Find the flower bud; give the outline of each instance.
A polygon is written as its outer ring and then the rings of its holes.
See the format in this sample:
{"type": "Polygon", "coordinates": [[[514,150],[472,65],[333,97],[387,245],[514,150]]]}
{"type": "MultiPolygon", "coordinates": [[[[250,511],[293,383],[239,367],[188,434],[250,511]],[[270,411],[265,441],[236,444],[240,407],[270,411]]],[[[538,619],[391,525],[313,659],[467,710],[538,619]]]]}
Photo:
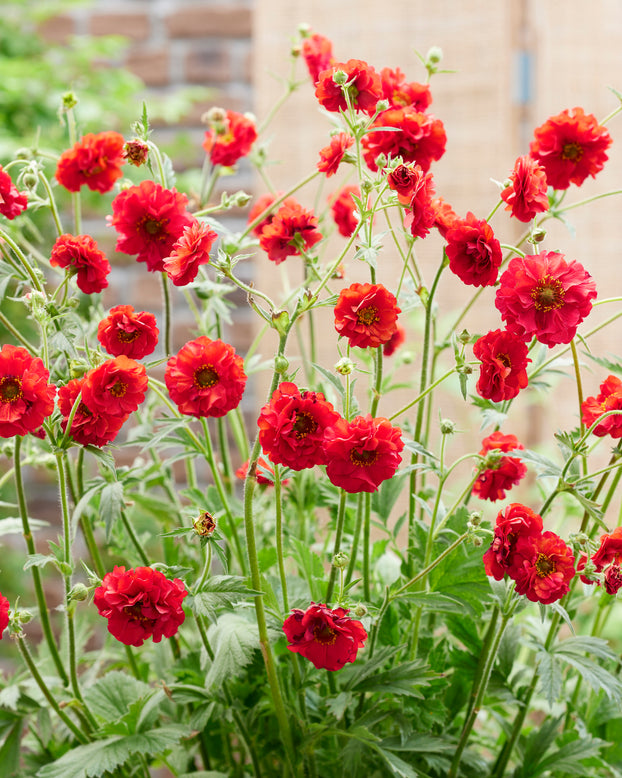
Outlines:
{"type": "Polygon", "coordinates": [[[348,357],[342,357],[335,365],[335,369],[339,374],[344,375],[348,375],[352,373],[355,368],[355,364],[348,357]]]}
{"type": "Polygon", "coordinates": [[[432,46],[428,51],[426,57],[426,62],[433,65],[436,65],[440,63],[443,57],[443,52],[441,48],[437,46],[432,46]]]}
{"type": "Polygon", "coordinates": [[[146,163],[148,158],[149,148],[148,144],[137,138],[126,142],[123,148],[123,157],[132,165],[139,167],[146,163]]]}
{"type": "Polygon", "coordinates": [[[533,230],[528,238],[528,242],[535,244],[542,242],[546,236],[546,231],[539,227],[533,230]]]}
{"type": "Polygon", "coordinates": [[[482,517],[480,511],[473,511],[469,516],[469,522],[474,528],[480,525],[482,517]]]}
{"type": "Polygon", "coordinates": [[[457,339],[461,344],[466,345],[470,342],[471,336],[467,329],[465,328],[462,332],[457,335],[457,339]]]}
{"type": "Polygon", "coordinates": [[[200,537],[210,537],[216,529],[216,522],[213,516],[208,511],[203,511],[193,523],[194,530],[200,537]]]}
{"type": "Polygon", "coordinates": [[[380,99],[377,103],[375,108],[377,112],[381,112],[385,111],[389,109],[390,105],[389,101],[385,99],[380,99]]]}
{"type": "Polygon", "coordinates": [[[15,159],[23,160],[27,160],[32,159],[32,150],[25,147],[20,147],[15,153],[15,159]]]}
{"type": "Polygon", "coordinates": [[[341,70],[336,70],[333,75],[333,82],[337,85],[344,85],[348,82],[348,77],[347,73],[341,70]]]}
{"type": "Polygon", "coordinates": [[[302,23],[298,25],[298,33],[303,39],[311,36],[311,26],[307,23],[302,23]]]}
{"type": "Polygon", "coordinates": [[[362,603],[358,603],[352,610],[353,615],[357,618],[362,618],[368,614],[368,608],[362,603]]]}
{"type": "Polygon", "coordinates": [[[27,610],[19,610],[15,615],[16,619],[20,624],[24,624],[29,623],[32,619],[32,613],[27,610]]]}
{"type": "Polygon", "coordinates": [[[286,357],[282,355],[275,356],[274,368],[275,372],[281,375],[285,374],[289,368],[289,362],[286,357]]]}
{"type": "Polygon", "coordinates": [[[471,540],[474,546],[477,547],[481,547],[483,543],[483,541],[481,537],[477,536],[473,536],[471,540]]]}
{"type": "Polygon", "coordinates": [[[73,92],[69,91],[63,94],[61,98],[61,110],[64,112],[70,110],[77,105],[78,101],[76,96],[73,92]]]}
{"type": "Polygon", "coordinates": [[[249,203],[252,198],[252,196],[245,192],[241,190],[234,193],[231,198],[232,204],[237,207],[245,207],[249,203]]]}
{"type": "Polygon", "coordinates": [[[454,422],[448,419],[442,419],[440,423],[440,429],[442,434],[445,435],[454,434],[456,426],[454,422]]]}
{"type": "Polygon", "coordinates": [[[69,599],[75,601],[85,601],[88,597],[89,591],[87,587],[82,583],[78,583],[74,585],[69,594],[69,599]]]}
{"type": "Polygon", "coordinates": [[[344,569],[348,566],[349,560],[349,556],[343,552],[338,552],[333,558],[331,563],[334,568],[340,569],[344,569]]]}
{"type": "Polygon", "coordinates": [[[30,190],[34,190],[36,188],[38,181],[38,176],[33,171],[28,171],[22,176],[21,181],[24,187],[30,190]]]}

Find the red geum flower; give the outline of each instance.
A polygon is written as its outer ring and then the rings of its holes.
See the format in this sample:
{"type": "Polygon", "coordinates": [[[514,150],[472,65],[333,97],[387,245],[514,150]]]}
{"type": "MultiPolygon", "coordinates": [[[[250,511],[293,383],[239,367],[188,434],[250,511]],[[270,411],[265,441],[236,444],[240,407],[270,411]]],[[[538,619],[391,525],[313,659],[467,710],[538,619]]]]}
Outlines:
{"type": "Polygon", "coordinates": [[[622,527],[616,527],[611,534],[605,533],[601,535],[599,548],[592,556],[592,562],[595,564],[597,571],[601,571],[608,565],[613,563],[619,565],[622,561],[622,527]]]}
{"type": "Polygon", "coordinates": [[[80,290],[86,294],[98,293],[108,286],[108,275],[111,269],[110,263],[103,252],[99,249],[95,240],[90,235],[77,235],[63,234],[57,238],[51,250],[50,263],[53,267],[69,268],[71,273],[76,275],[76,282],[80,290]]]}
{"type": "MultiPolygon", "coordinates": [[[[73,417],[69,433],[76,442],[82,445],[90,445],[101,447],[111,442],[115,439],[123,424],[127,419],[127,415],[113,415],[96,413],[89,409],[81,397],[80,401],[73,417]]],[[[58,396],[59,400],[59,408],[63,417],[60,425],[65,432],[73,406],[81,392],[86,378],[70,380],[67,385],[59,388],[58,396]]]]}
{"type": "Polygon", "coordinates": [[[125,141],[122,135],[112,130],[95,134],[90,133],[84,136],[70,149],[64,152],[59,159],[55,176],[58,182],[70,192],[78,192],[84,184],[93,191],[104,193],[112,189],[116,180],[122,176],[121,167],[124,163],[123,149],[125,141]]]}
{"type": "Polygon", "coordinates": [[[0,351],[0,437],[9,438],[18,435],[22,436],[37,431],[41,426],[44,419],[51,415],[54,409],[55,386],[48,384],[49,372],[40,358],[31,356],[26,349],[9,344],[5,344],[0,351]]]}
{"type": "Polygon", "coordinates": [[[179,193],[174,189],[166,189],[150,180],[145,180],[138,185],[128,188],[115,197],[112,203],[113,215],[108,217],[109,222],[119,234],[115,250],[130,255],[136,255],[137,262],[146,262],[148,271],[164,271],[163,260],[170,255],[175,243],[182,235],[185,228],[194,222],[194,217],[185,209],[188,202],[186,195],[179,193]]]}
{"type": "Polygon", "coordinates": [[[383,98],[389,102],[391,108],[396,108],[408,106],[412,107],[416,110],[422,112],[426,110],[432,102],[432,98],[429,85],[416,82],[406,82],[404,73],[399,69],[383,68],[380,73],[382,93],[383,98]]]}
{"type": "Polygon", "coordinates": [[[603,581],[605,589],[609,595],[614,595],[617,593],[622,586],[622,568],[617,564],[611,564],[605,572],[603,581]]]}
{"type": "MultiPolygon", "coordinates": [[[[283,192],[278,192],[274,194],[267,193],[259,197],[255,203],[250,209],[247,221],[249,225],[256,221],[258,217],[265,213],[283,192]]],[[[263,231],[264,227],[268,226],[273,220],[276,213],[276,209],[270,212],[253,227],[252,234],[259,237],[263,231]]],[[[281,204],[297,202],[292,198],[288,198],[281,204]]]]}
{"type": "Polygon", "coordinates": [[[337,171],[339,166],[343,159],[346,152],[354,143],[354,137],[342,132],[332,136],[329,145],[321,149],[319,153],[320,160],[317,164],[317,169],[321,172],[325,173],[327,178],[333,176],[337,171]]]}
{"type": "Polygon", "coordinates": [[[341,291],[335,309],[335,327],[340,336],[346,337],[351,345],[363,348],[381,346],[389,341],[397,329],[397,316],[402,310],[398,307],[396,297],[381,284],[364,284],[355,283],[341,291]]]}
{"type": "Polygon", "coordinates": [[[120,355],[104,362],[87,373],[82,388],[82,399],[85,405],[91,412],[105,416],[120,416],[125,417],[137,409],[144,399],[148,386],[148,381],[145,366],[124,355],[120,355]]]}
{"type": "Polygon", "coordinates": [[[339,415],[320,392],[300,391],[294,383],[282,382],[273,393],[269,402],[262,408],[258,419],[259,439],[262,449],[273,463],[285,465],[297,471],[327,463],[323,447],[325,430],[339,420],[339,415]]]}
{"type": "Polygon", "coordinates": [[[608,158],[606,151],[612,143],[612,139],[605,127],[599,125],[595,116],[584,112],[582,108],[576,106],[571,114],[567,109],[550,118],[534,131],[535,139],[530,145],[530,155],[544,167],[548,184],[555,189],[562,190],[567,189],[571,183],[580,186],[588,176],[594,177],[603,167],[608,158]]]}
{"type": "MultiPolygon", "coordinates": [[[[274,486],[274,470],[270,463],[260,456],[258,459],[255,477],[257,484],[264,486],[274,486]]],[[[247,477],[249,465],[249,459],[235,471],[236,478],[243,480],[247,477]]],[[[289,483],[289,479],[281,479],[281,486],[285,486],[289,483]]]]}
{"type": "Polygon", "coordinates": [[[382,96],[380,78],[377,72],[366,62],[354,58],[345,63],[334,63],[327,69],[319,73],[315,93],[321,105],[330,112],[346,111],[347,107],[346,99],[341,85],[334,82],[334,77],[337,72],[344,73],[343,84],[348,83],[353,108],[357,111],[363,111],[370,115],[374,113],[376,104],[382,96]]]}
{"type": "Polygon", "coordinates": [[[147,143],[137,138],[125,143],[123,149],[123,158],[133,166],[139,167],[146,163],[148,158],[149,148],[147,143]]]}
{"type": "Polygon", "coordinates": [[[329,197],[332,216],[340,234],[345,237],[351,237],[360,225],[357,208],[352,196],[353,195],[360,198],[361,193],[359,187],[355,185],[347,185],[329,197]]]}
{"type": "Polygon", "coordinates": [[[560,537],[553,532],[547,531],[540,535],[517,538],[512,565],[508,573],[516,583],[515,591],[519,594],[525,594],[530,601],[549,604],[562,598],[569,590],[569,583],[575,574],[573,552],[560,537]]]}
{"type": "Polygon", "coordinates": [[[435,191],[432,173],[424,173],[420,166],[415,165],[417,180],[412,191],[405,217],[405,226],[409,228],[413,237],[425,238],[436,221],[436,211],[432,204],[432,197],[435,191]]]}
{"type": "MultiPolygon", "coordinates": [[[[606,412],[615,410],[622,411],[622,380],[610,374],[600,386],[600,393],[595,397],[587,397],[581,405],[582,421],[586,427],[590,427],[601,416],[606,412]]],[[[593,434],[598,437],[609,435],[613,438],[622,438],[622,414],[607,417],[594,428],[593,434]]]]}
{"type": "Polygon", "coordinates": [[[501,192],[501,198],[506,204],[505,210],[510,211],[512,216],[525,223],[530,221],[539,213],[549,210],[549,203],[547,193],[547,182],[545,170],[537,161],[527,156],[521,156],[516,160],[514,168],[510,176],[510,185],[501,192]]]}
{"type": "Polygon", "coordinates": [[[392,356],[399,347],[405,342],[406,336],[406,330],[398,323],[395,331],[388,342],[383,345],[383,356],[392,356]]]}
{"type": "Polygon", "coordinates": [[[348,422],[344,419],[340,419],[331,427],[326,430],[324,446],[324,450],[327,461],[327,476],[332,483],[350,493],[369,492],[376,492],[380,484],[394,475],[402,460],[400,453],[404,446],[400,428],[392,426],[389,420],[383,417],[373,418],[368,413],[367,417],[359,416],[348,422]]]}
{"type": "Polygon", "coordinates": [[[332,49],[332,42],[326,37],[317,33],[315,33],[302,41],[301,53],[306,64],[311,78],[314,84],[317,84],[319,75],[323,71],[331,67],[335,61],[332,49]]]}
{"type": "Polygon", "coordinates": [[[281,205],[271,222],[264,227],[259,237],[260,245],[263,250],[267,252],[269,259],[277,264],[281,263],[287,256],[300,254],[300,249],[306,251],[322,239],[322,235],[317,228],[318,224],[317,219],[310,210],[306,210],[291,197],[281,205]]]}
{"type": "Polygon", "coordinates": [[[212,164],[231,167],[241,158],[248,155],[257,137],[257,132],[254,119],[248,115],[239,113],[231,110],[227,110],[224,120],[216,129],[212,128],[206,131],[202,146],[209,156],[212,164]]]}
{"type": "Polygon", "coordinates": [[[415,162],[420,165],[424,172],[428,171],[432,162],[441,158],[445,152],[446,134],[442,122],[430,114],[426,114],[411,107],[391,109],[381,112],[372,123],[370,130],[362,139],[363,152],[366,164],[373,171],[377,170],[376,158],[382,153],[387,160],[401,157],[404,163],[415,162]],[[378,129],[387,127],[394,128],[390,130],[378,129]]]}
{"type": "Polygon", "coordinates": [[[390,189],[396,192],[398,197],[398,201],[404,205],[409,205],[412,197],[420,184],[421,177],[423,172],[420,166],[413,163],[405,164],[400,163],[387,174],[387,183],[390,189]]]}
{"type": "Polygon", "coordinates": [[[431,205],[435,214],[434,226],[436,227],[443,238],[446,238],[447,231],[453,227],[455,223],[460,221],[459,217],[453,210],[451,206],[441,197],[436,199],[432,200],[431,205]]]}
{"type": "Polygon", "coordinates": [[[140,359],[152,353],[157,345],[159,332],[154,315],[146,311],[135,312],[132,305],[120,305],[111,308],[107,317],[100,321],[97,334],[98,340],[105,350],[114,356],[124,355],[133,359],[140,359]]]}
{"type": "Polygon", "coordinates": [[[528,356],[528,348],[522,339],[512,333],[498,329],[488,333],[477,340],[473,347],[474,356],[481,361],[479,377],[476,388],[479,395],[483,398],[498,402],[511,399],[517,396],[520,390],[525,388],[529,384],[526,370],[527,364],[532,361],[528,356]]]}
{"type": "Polygon", "coordinates": [[[497,282],[498,270],[503,258],[499,241],[495,237],[492,229],[486,221],[477,219],[472,212],[468,212],[465,219],[455,221],[452,227],[448,229],[445,238],[447,242],[445,250],[449,260],[449,268],[466,284],[476,286],[490,286],[497,282]]]}
{"type": "Polygon", "coordinates": [[[126,645],[138,647],[150,638],[157,643],[164,637],[169,638],[176,634],[185,617],[181,602],[188,593],[181,579],[168,580],[161,572],[150,567],[142,567],[126,570],[124,566],[115,566],[113,570],[105,575],[101,585],[94,590],[94,603],[99,613],[108,620],[108,631],[118,640],[126,645]]]}
{"type": "Polygon", "coordinates": [[[287,617],[283,625],[283,630],[289,643],[288,649],[308,659],[318,669],[339,670],[347,663],[355,661],[359,649],[364,647],[367,637],[367,633],[360,621],[346,617],[350,610],[339,607],[331,610],[327,605],[311,603],[307,610],[293,609],[291,615],[287,617]]]}
{"type": "Polygon", "coordinates": [[[518,503],[511,503],[497,515],[492,544],[483,556],[483,559],[486,575],[500,580],[513,568],[516,545],[519,539],[539,536],[543,530],[542,518],[527,507],[518,503]]]}
{"type": "Polygon", "coordinates": [[[500,279],[500,285],[497,290],[495,304],[508,329],[526,341],[535,336],[538,341],[550,346],[569,343],[573,338],[579,325],[592,309],[592,301],[597,295],[594,280],[581,264],[575,261],[566,261],[563,254],[552,252],[546,252],[541,254],[513,258],[500,279]]]}
{"type": "Polygon", "coordinates": [[[184,286],[190,283],[196,278],[200,266],[209,263],[209,256],[212,246],[218,235],[205,223],[195,219],[190,225],[186,226],[182,235],[175,243],[170,255],[163,260],[164,270],[175,286],[184,286]]]}
{"type": "Polygon", "coordinates": [[[27,197],[26,193],[18,191],[9,174],[0,165],[0,213],[8,219],[13,220],[22,212],[27,208],[27,197]]]}
{"type": "MultiPolygon", "coordinates": [[[[473,486],[472,493],[481,499],[495,501],[505,498],[506,492],[519,482],[527,474],[527,467],[516,457],[499,456],[486,463],[486,467],[478,476],[473,486]]],[[[500,432],[496,431],[482,441],[482,448],[479,453],[485,458],[491,451],[508,452],[525,448],[514,435],[505,435],[500,432]]]]}
{"type": "Polygon", "coordinates": [[[2,634],[7,627],[9,623],[9,613],[10,605],[9,600],[0,593],[0,639],[2,639],[2,634]]]}
{"type": "Polygon", "coordinates": [[[247,377],[244,371],[243,361],[232,346],[220,340],[211,340],[205,335],[187,343],[177,353],[168,360],[165,372],[165,382],[171,398],[182,414],[198,417],[221,417],[239,405],[245,388],[247,377]]]}

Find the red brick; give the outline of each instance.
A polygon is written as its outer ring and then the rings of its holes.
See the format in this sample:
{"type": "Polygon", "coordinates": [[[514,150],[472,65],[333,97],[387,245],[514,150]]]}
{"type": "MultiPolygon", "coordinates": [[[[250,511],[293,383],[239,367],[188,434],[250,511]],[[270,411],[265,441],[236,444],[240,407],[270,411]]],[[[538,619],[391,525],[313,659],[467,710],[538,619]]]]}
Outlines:
{"type": "Polygon", "coordinates": [[[149,86],[167,86],[170,82],[170,53],[168,47],[162,47],[157,49],[132,50],[126,61],[126,65],[131,71],[137,75],[149,86]]]}
{"type": "Polygon", "coordinates": [[[122,35],[134,40],[145,40],[151,35],[151,25],[149,16],[144,13],[101,13],[92,15],[89,20],[89,33],[93,35],[122,35]]]}
{"type": "Polygon", "coordinates": [[[63,44],[67,43],[70,37],[75,34],[75,22],[70,16],[64,15],[61,15],[51,18],[42,23],[39,27],[39,32],[45,41],[52,43],[59,43],[63,44]]]}
{"type": "Polygon", "coordinates": [[[186,55],[185,62],[185,73],[186,81],[193,83],[207,84],[215,82],[220,83],[228,83],[231,79],[231,67],[229,53],[224,45],[207,45],[191,47],[186,55]]]}
{"type": "Polygon", "coordinates": [[[250,37],[252,29],[252,17],[250,9],[242,6],[224,7],[206,7],[197,5],[178,10],[166,19],[166,24],[169,36],[174,38],[215,36],[224,37],[250,37]]]}

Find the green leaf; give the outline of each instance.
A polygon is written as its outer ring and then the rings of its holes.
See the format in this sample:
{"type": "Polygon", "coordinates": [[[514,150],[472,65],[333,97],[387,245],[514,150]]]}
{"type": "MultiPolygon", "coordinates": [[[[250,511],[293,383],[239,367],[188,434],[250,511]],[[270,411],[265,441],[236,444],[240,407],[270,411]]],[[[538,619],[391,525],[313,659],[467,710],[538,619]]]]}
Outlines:
{"type": "Polygon", "coordinates": [[[608,698],[617,702],[622,702],[622,684],[619,679],[605,668],[585,654],[592,654],[615,665],[619,660],[617,654],[610,649],[606,641],[599,638],[587,636],[580,636],[566,639],[551,650],[554,655],[577,670],[582,678],[596,691],[601,690],[606,694],[608,698]]]}
{"type": "Polygon", "coordinates": [[[113,722],[122,718],[127,712],[130,705],[151,693],[150,687],[146,684],[137,680],[123,672],[111,671],[99,679],[84,692],[85,702],[92,712],[106,721],[113,722]]]}
{"type": "Polygon", "coordinates": [[[251,662],[254,651],[259,649],[259,633],[256,625],[237,613],[226,613],[219,618],[216,624],[210,626],[208,630],[208,637],[214,652],[214,658],[205,680],[206,688],[219,688],[225,680],[236,677],[244,667],[251,662]]]}
{"type": "Polygon", "coordinates": [[[106,539],[108,541],[110,537],[114,523],[120,518],[121,512],[125,506],[123,486],[121,482],[116,481],[105,485],[101,492],[99,509],[100,517],[104,522],[106,539]]]}
{"type": "MultiPolygon", "coordinates": [[[[20,517],[8,517],[0,520],[0,536],[12,534],[23,534],[23,524],[20,517]]],[[[49,522],[32,518],[29,518],[30,529],[34,530],[49,526],[49,522]]]]}
{"type": "Polygon", "coordinates": [[[42,567],[49,563],[53,563],[56,564],[57,560],[53,555],[45,555],[37,553],[33,554],[27,555],[24,565],[23,569],[27,570],[33,567],[41,568],[42,567]]]}
{"type": "Polygon", "coordinates": [[[22,774],[20,770],[20,763],[22,724],[22,719],[17,719],[11,728],[0,749],[0,765],[2,765],[2,772],[3,778],[18,778],[22,774]]]}
{"type": "Polygon", "coordinates": [[[549,653],[542,652],[539,656],[539,661],[538,665],[539,673],[539,686],[541,691],[545,696],[550,707],[552,707],[554,702],[560,697],[562,685],[562,678],[561,669],[558,661],[549,653]]]}
{"type": "Polygon", "coordinates": [[[211,622],[216,620],[222,608],[231,608],[232,604],[247,598],[261,595],[261,592],[248,588],[245,578],[238,576],[230,576],[225,575],[209,577],[200,591],[193,595],[189,603],[194,613],[207,617],[211,622]]]}
{"type": "Polygon", "coordinates": [[[398,695],[409,696],[423,699],[424,695],[415,687],[429,686],[430,680],[434,675],[430,670],[428,665],[422,660],[414,660],[396,665],[382,672],[377,672],[370,677],[355,683],[351,688],[355,691],[372,693],[376,692],[388,695],[398,695]]]}
{"type": "Polygon", "coordinates": [[[371,503],[371,509],[382,521],[386,523],[401,493],[405,476],[397,475],[384,481],[377,492],[372,494],[371,503]]]}
{"type": "Polygon", "coordinates": [[[397,655],[401,646],[386,646],[376,652],[372,658],[364,662],[345,668],[341,673],[342,679],[348,679],[343,688],[347,691],[351,691],[372,676],[387,662],[397,655]]]}
{"type": "Polygon", "coordinates": [[[571,775],[585,776],[589,774],[582,761],[599,755],[602,748],[606,745],[605,741],[587,736],[574,740],[559,747],[551,754],[539,762],[535,768],[535,771],[530,773],[530,778],[547,773],[554,775],[566,774],[571,775]]]}

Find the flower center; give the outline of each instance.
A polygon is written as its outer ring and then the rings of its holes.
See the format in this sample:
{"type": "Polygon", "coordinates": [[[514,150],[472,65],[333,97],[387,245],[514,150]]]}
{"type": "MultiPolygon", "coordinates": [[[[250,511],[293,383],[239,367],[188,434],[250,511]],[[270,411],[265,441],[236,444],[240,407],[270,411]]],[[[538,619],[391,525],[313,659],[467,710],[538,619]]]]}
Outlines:
{"type": "Polygon", "coordinates": [[[564,145],[562,149],[561,158],[565,160],[575,161],[576,162],[580,160],[583,154],[583,149],[581,145],[575,142],[571,142],[564,145]]]}
{"type": "Polygon", "coordinates": [[[376,306],[370,305],[358,310],[357,313],[357,319],[359,323],[364,325],[368,327],[379,320],[376,306]]]}
{"type": "Polygon", "coordinates": [[[128,384],[123,381],[119,379],[110,387],[109,391],[113,396],[118,398],[123,396],[127,393],[128,384]]]}
{"type": "Polygon", "coordinates": [[[140,602],[130,606],[123,607],[123,611],[131,620],[141,622],[139,623],[143,624],[147,623],[152,624],[153,620],[143,615],[142,610],[142,606],[140,602]]]}
{"type": "Polygon", "coordinates": [[[10,376],[5,376],[0,381],[0,401],[4,403],[12,403],[23,397],[21,386],[21,378],[10,376]]]}
{"type": "Polygon", "coordinates": [[[218,374],[211,365],[202,365],[194,374],[194,384],[201,388],[209,388],[213,386],[218,382],[219,378],[218,374]]]}
{"type": "Polygon", "coordinates": [[[123,330],[118,330],[117,334],[117,338],[119,342],[126,343],[130,343],[136,340],[140,336],[140,332],[137,330],[130,332],[123,330]]]}
{"type": "Polygon", "coordinates": [[[496,360],[500,362],[505,368],[511,368],[511,361],[508,355],[503,353],[501,353],[496,355],[496,360]]]}
{"type": "Polygon", "coordinates": [[[535,563],[535,567],[537,575],[542,578],[546,577],[556,571],[556,563],[544,554],[540,553],[535,563]]]}
{"type": "Polygon", "coordinates": [[[562,307],[564,303],[565,291],[560,281],[549,276],[544,276],[531,291],[531,297],[534,301],[536,310],[547,312],[562,307]]]}
{"type": "Polygon", "coordinates": [[[375,463],[378,457],[378,450],[362,450],[352,449],[350,452],[350,459],[352,463],[358,466],[367,466],[375,463]]]}
{"type": "Polygon", "coordinates": [[[161,235],[163,226],[166,220],[156,220],[146,215],[139,223],[139,229],[142,228],[148,235],[156,237],[165,237],[161,235]]]}
{"type": "Polygon", "coordinates": [[[297,438],[304,438],[309,434],[315,432],[318,426],[317,422],[310,414],[303,412],[295,411],[295,420],[292,426],[293,429],[297,438]]]}
{"type": "Polygon", "coordinates": [[[324,645],[331,645],[335,643],[337,635],[336,631],[332,629],[326,624],[322,623],[313,628],[314,639],[318,642],[324,645]]]}

